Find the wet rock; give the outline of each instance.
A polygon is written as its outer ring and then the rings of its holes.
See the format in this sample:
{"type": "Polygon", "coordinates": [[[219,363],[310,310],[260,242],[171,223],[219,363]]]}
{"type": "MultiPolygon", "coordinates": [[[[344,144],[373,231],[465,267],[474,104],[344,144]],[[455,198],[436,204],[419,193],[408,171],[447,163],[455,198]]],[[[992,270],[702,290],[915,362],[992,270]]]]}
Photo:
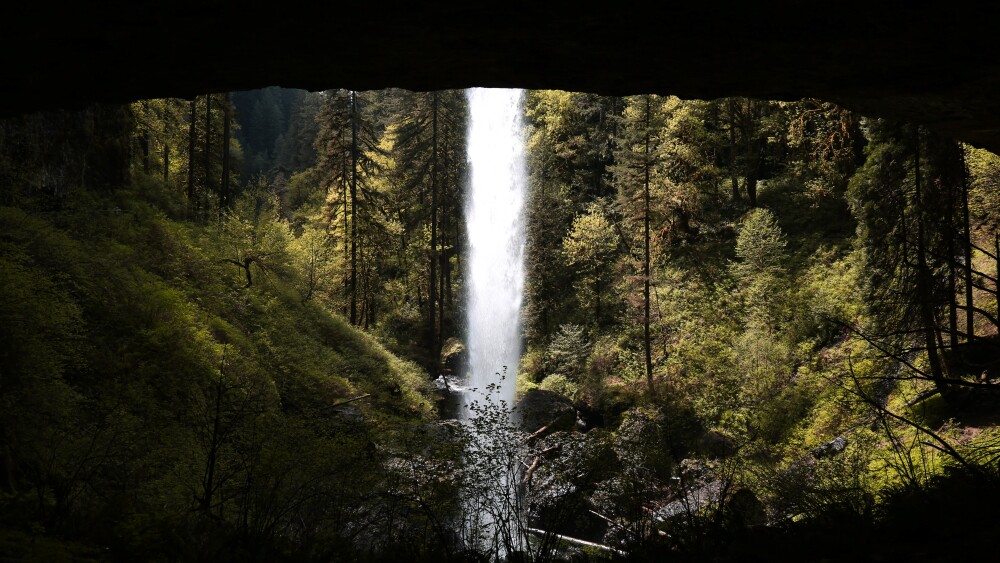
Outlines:
{"type": "Polygon", "coordinates": [[[427,434],[433,438],[440,441],[451,441],[456,440],[465,435],[466,430],[460,421],[452,419],[447,419],[429,423],[424,427],[427,434]]]}
{"type": "Polygon", "coordinates": [[[666,522],[679,516],[697,512],[709,505],[719,503],[723,493],[723,481],[718,478],[718,474],[712,463],[698,459],[683,459],[678,466],[678,475],[672,478],[676,488],[676,496],[674,500],[659,508],[654,515],[659,522],[666,522]]]}
{"type": "Polygon", "coordinates": [[[716,480],[703,485],[690,488],[683,487],[678,499],[673,501],[658,509],[655,514],[656,519],[661,522],[665,522],[682,515],[690,513],[696,513],[710,504],[717,504],[720,500],[723,487],[722,481],[716,480]]]}
{"type": "Polygon", "coordinates": [[[843,436],[839,436],[831,441],[823,444],[813,449],[811,453],[817,459],[821,459],[834,456],[844,450],[847,445],[847,439],[843,436]]]}
{"type": "Polygon", "coordinates": [[[344,423],[355,425],[362,425],[365,421],[365,416],[361,409],[354,405],[341,405],[332,409],[332,413],[336,416],[338,420],[344,423]]]}
{"type": "Polygon", "coordinates": [[[463,343],[458,339],[454,337],[450,337],[443,343],[440,358],[441,371],[444,376],[455,376],[461,374],[467,361],[467,350],[463,343]]]}
{"type": "Polygon", "coordinates": [[[687,458],[683,460],[679,463],[678,470],[681,478],[689,483],[703,483],[715,477],[715,470],[711,463],[704,460],[687,458]]]}
{"type": "Polygon", "coordinates": [[[606,532],[607,522],[591,513],[592,502],[589,497],[596,481],[612,477],[621,466],[611,448],[609,434],[598,428],[585,434],[573,431],[562,431],[553,433],[541,438],[531,446],[527,463],[533,465],[539,460],[529,479],[525,481],[525,499],[529,517],[538,527],[576,537],[599,538],[606,532]]]}

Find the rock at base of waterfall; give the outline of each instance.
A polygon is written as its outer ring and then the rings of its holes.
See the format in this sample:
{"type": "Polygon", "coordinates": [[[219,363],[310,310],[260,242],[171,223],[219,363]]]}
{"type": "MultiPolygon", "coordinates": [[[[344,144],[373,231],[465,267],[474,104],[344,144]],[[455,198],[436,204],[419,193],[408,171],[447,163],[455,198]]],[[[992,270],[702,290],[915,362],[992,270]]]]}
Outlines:
{"type": "Polygon", "coordinates": [[[518,403],[515,411],[524,430],[532,433],[548,425],[547,432],[572,430],[575,426],[577,418],[577,414],[572,404],[566,397],[554,392],[537,389],[533,389],[524,394],[518,403]]]}
{"type": "Polygon", "coordinates": [[[440,359],[441,373],[445,376],[454,376],[458,374],[464,373],[467,362],[468,355],[466,347],[459,338],[449,337],[443,344],[441,350],[440,359]]]}

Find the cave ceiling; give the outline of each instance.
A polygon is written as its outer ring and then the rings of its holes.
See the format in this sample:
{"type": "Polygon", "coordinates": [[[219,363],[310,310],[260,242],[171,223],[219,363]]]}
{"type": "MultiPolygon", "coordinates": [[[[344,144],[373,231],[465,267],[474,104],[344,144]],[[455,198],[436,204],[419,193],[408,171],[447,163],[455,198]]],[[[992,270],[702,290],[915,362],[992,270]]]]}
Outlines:
{"type": "Polygon", "coordinates": [[[340,88],[364,90],[390,87],[427,90],[483,86],[558,89],[619,95],[653,93],[708,99],[734,95],[787,100],[811,97],[833,101],[864,114],[918,122],[972,144],[1000,152],[1000,47],[990,4],[951,2],[933,8],[910,2],[744,2],[734,8],[717,2],[618,2],[601,4],[535,1],[531,2],[403,3],[352,2],[274,3],[165,2],[153,3],[114,1],[67,6],[43,1],[7,8],[0,24],[0,48],[5,61],[2,111],[9,114],[157,97],[190,97],[204,93],[251,89],[273,85],[317,90],[340,88]]]}

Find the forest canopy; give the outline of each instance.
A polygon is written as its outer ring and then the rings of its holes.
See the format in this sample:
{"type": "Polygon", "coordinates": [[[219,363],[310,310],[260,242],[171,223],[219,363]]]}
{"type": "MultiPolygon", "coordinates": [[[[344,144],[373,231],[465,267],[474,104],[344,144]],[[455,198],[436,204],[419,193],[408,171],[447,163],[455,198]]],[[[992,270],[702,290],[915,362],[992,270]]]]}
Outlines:
{"type": "Polygon", "coordinates": [[[6,118],[0,124],[0,552],[13,560],[286,561],[373,560],[604,559],[736,560],[741,553],[763,553],[773,560],[948,559],[988,547],[978,532],[997,528],[1000,385],[1000,157],[914,125],[867,117],[822,100],[772,101],[736,97],[707,101],[652,95],[622,97],[530,90],[525,97],[528,185],[524,350],[516,376],[520,403],[511,419],[503,406],[484,401],[475,424],[458,424],[438,383],[462,378],[464,361],[468,101],[462,91],[307,91],[272,88],[6,118]],[[497,497],[515,502],[485,510],[497,497]]]}

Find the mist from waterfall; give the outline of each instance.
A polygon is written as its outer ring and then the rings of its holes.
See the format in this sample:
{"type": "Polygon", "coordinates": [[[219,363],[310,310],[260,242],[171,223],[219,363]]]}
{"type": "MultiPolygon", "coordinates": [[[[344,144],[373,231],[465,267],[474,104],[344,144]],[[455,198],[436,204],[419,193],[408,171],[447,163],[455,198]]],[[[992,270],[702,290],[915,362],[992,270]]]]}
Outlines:
{"type": "MultiPolygon", "coordinates": [[[[468,260],[465,274],[467,309],[468,388],[478,390],[466,396],[466,402],[485,392],[491,383],[499,386],[492,400],[503,400],[509,408],[513,405],[515,382],[521,348],[520,312],[523,296],[525,239],[523,215],[527,185],[522,90],[474,88],[467,90],[469,109],[467,148],[470,177],[465,213],[468,236],[468,260]]],[[[468,419],[471,413],[464,407],[461,415],[468,419]]]]}

